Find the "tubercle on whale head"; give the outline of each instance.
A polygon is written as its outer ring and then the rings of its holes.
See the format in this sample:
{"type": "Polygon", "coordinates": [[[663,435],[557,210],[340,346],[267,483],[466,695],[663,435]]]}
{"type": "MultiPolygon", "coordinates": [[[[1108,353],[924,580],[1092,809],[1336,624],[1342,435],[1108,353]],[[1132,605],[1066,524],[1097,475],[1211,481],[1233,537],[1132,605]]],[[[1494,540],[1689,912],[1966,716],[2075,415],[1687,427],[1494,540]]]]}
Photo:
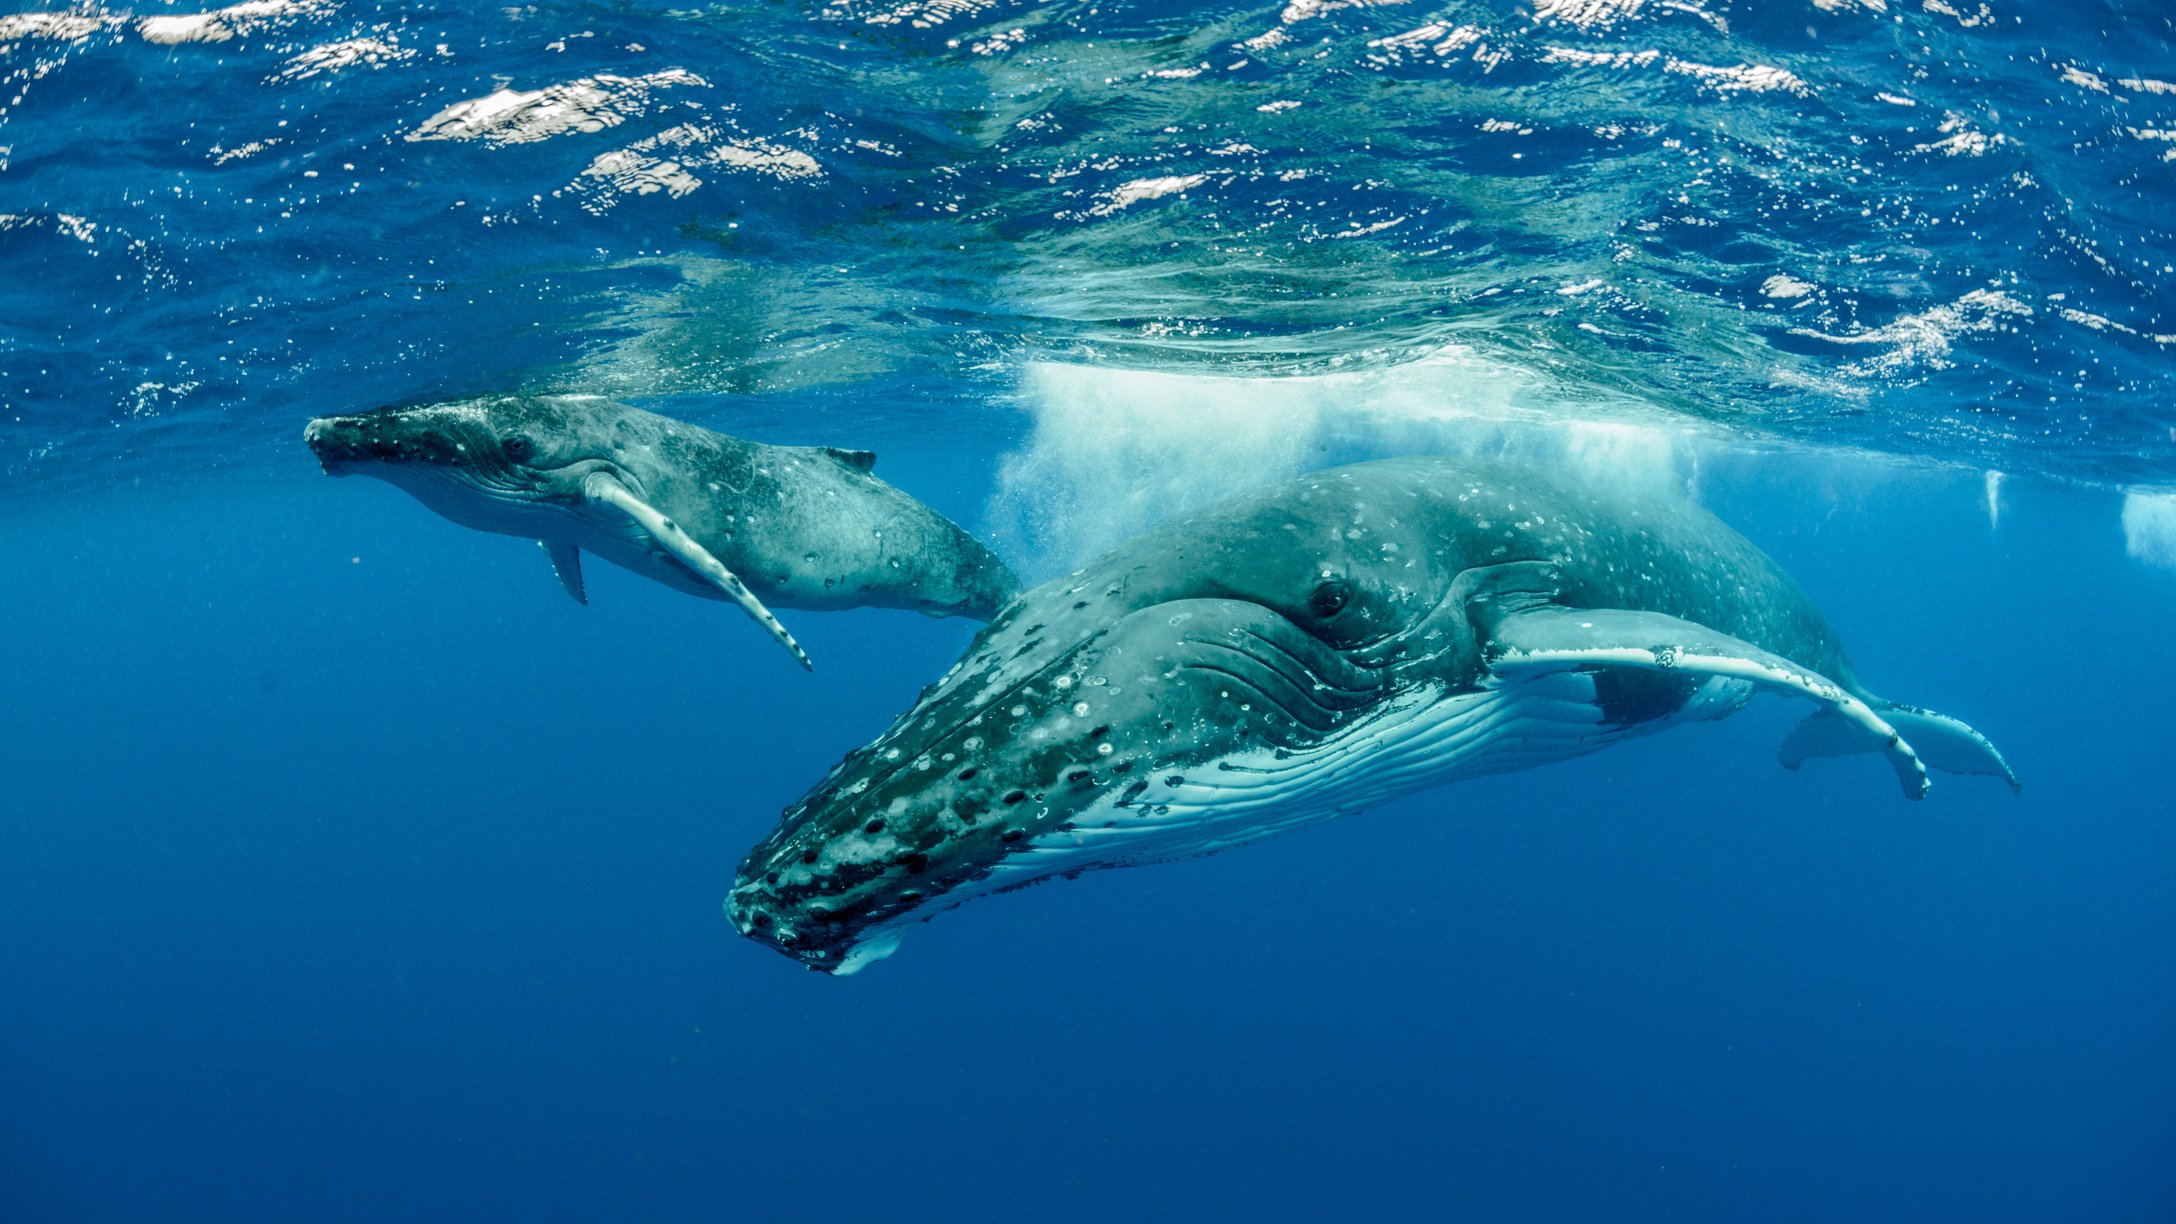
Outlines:
{"type": "Polygon", "coordinates": [[[304,430],[304,440],[329,475],[370,474],[405,488],[448,517],[482,529],[523,532],[503,516],[522,506],[579,504],[587,476],[604,470],[640,494],[641,482],[617,461],[618,435],[609,425],[609,402],[582,397],[504,395],[452,401],[396,405],[365,412],[312,419],[304,430]]]}
{"type": "Polygon", "coordinates": [[[305,427],[304,440],[328,475],[348,475],[359,465],[374,463],[455,463],[463,460],[465,439],[427,423],[420,426],[412,412],[400,409],[382,409],[364,413],[312,419],[305,427]]]}
{"type": "MultiPolygon", "coordinates": [[[[1016,786],[983,765],[1001,731],[988,716],[974,715],[946,734],[931,736],[919,709],[873,744],[849,756],[811,793],[785,812],[779,829],[747,856],[726,907],[739,932],[826,973],[848,972],[871,959],[867,949],[886,939],[895,947],[898,928],[949,904],[951,895],[985,875],[1001,849],[1054,826],[1065,799],[1044,787],[1016,786]]],[[[1038,696],[1038,685],[1021,685],[1006,698],[1017,709],[1038,696]]],[[[1069,786],[1092,787],[1098,779],[1076,768],[1069,786]]],[[[1109,727],[1097,727],[1097,740],[1109,736],[1109,727]]]]}
{"type": "MultiPolygon", "coordinates": [[[[1005,609],[954,669],[878,739],[850,754],[792,808],[741,866],[726,912],[739,932],[821,971],[850,972],[896,944],[901,929],[970,898],[1116,862],[1095,848],[1126,849],[1132,834],[1189,780],[1208,782],[1233,758],[1292,754],[1359,718],[1397,683],[1399,645],[1383,647],[1365,577],[1340,570],[1345,559],[1318,546],[1275,537],[1284,555],[1267,558],[1267,584],[1220,566],[1170,569],[1168,582],[1133,571],[1087,571],[1028,593],[1005,609]]],[[[1263,566],[1260,547],[1237,554],[1251,567],[1263,566]]]]}
{"type": "MultiPolygon", "coordinates": [[[[1062,657],[1030,662],[1008,643],[1036,640],[1043,628],[1016,602],[980,633],[969,654],[875,741],[845,756],[815,787],[782,814],[780,825],[743,861],[725,910],[739,932],[819,971],[841,973],[871,958],[856,951],[888,938],[895,947],[898,928],[949,905],[953,892],[974,882],[1001,847],[1017,843],[1057,822],[1046,786],[1013,785],[1009,775],[1031,769],[1032,760],[1017,760],[1009,773],[993,758],[1030,745],[1016,735],[1029,712],[1077,685],[1062,657]],[[1003,651],[1016,670],[976,661],[993,648],[1003,651]]],[[[1100,724],[1086,728],[1101,743],[1112,729],[1100,724]]],[[[1113,745],[1097,756],[1117,755],[1113,745]]]]}
{"type": "Polygon", "coordinates": [[[303,430],[306,444],[326,464],[367,462],[436,464],[458,466],[511,466],[527,459],[535,444],[526,431],[533,399],[505,396],[467,400],[399,404],[360,412],[312,419],[303,430]]]}

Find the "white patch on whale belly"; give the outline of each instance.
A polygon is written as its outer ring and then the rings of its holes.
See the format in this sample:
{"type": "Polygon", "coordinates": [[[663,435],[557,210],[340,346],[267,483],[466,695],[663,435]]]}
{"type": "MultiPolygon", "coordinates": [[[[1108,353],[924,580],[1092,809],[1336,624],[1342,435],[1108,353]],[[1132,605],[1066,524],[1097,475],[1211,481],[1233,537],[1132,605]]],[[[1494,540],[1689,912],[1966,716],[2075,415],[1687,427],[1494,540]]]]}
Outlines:
{"type": "Polygon", "coordinates": [[[1402,697],[1315,748],[1278,757],[1272,752],[1247,753],[1188,768],[1156,767],[1155,775],[1182,775],[1175,787],[1152,775],[1149,788],[1121,807],[1117,790],[1076,817],[1071,828],[1032,839],[998,864],[975,892],[1011,887],[1041,876],[1087,868],[1151,862],[1213,852],[1457,781],[1557,762],[1688,721],[1721,717],[1744,705],[1754,690],[1747,682],[1719,677],[1700,686],[1676,714],[1627,727],[1604,722],[1591,675],[1565,671],[1497,688],[1453,695],[1434,688],[1402,697]]]}

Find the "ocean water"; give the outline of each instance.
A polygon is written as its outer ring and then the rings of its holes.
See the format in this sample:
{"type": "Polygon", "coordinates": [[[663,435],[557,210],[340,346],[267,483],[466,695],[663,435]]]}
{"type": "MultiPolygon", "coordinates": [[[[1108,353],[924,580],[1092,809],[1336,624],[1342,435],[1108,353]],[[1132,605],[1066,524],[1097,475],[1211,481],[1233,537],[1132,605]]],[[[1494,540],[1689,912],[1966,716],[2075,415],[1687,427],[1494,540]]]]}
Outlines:
{"type": "Polygon", "coordinates": [[[2166,5],[1877,0],[1214,4],[1015,2],[442,5],[260,0],[224,8],[0,5],[0,1022],[0,1220],[508,1220],[2176,1220],[2176,810],[2166,773],[2176,714],[2176,15],[2166,5]],[[813,974],[734,934],[719,910],[741,856],[836,759],[876,734],[967,647],[977,626],[898,612],[781,613],[819,665],[807,675],[734,611],[596,564],[586,609],[563,597],[532,544],[458,529],[382,483],[325,480],[299,438],[310,416],[513,388],[596,391],[747,437],[876,449],[880,474],[978,532],[1032,581],[1051,577],[1157,521],[1289,474],[1368,457],[1449,451],[1690,493],[1781,561],[1835,624],[1874,690],[1969,719],[2005,750],[2025,788],[1945,775],[1917,805],[1868,757],[1776,768],[1773,746],[1803,711],[1780,701],[1543,769],[1465,783],[1210,858],[1090,876],[970,905],[915,930],[896,957],[849,979],[813,974]]]}

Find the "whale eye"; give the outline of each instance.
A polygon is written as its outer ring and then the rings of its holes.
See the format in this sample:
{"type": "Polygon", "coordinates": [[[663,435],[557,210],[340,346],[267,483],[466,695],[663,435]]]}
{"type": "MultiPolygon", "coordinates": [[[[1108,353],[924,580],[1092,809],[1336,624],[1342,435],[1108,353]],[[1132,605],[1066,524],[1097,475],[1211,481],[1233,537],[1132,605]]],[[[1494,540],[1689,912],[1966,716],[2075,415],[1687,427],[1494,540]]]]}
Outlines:
{"type": "Polygon", "coordinates": [[[504,439],[501,444],[503,451],[508,458],[518,461],[527,459],[534,452],[534,444],[530,438],[521,434],[513,434],[504,439]]]}
{"type": "Polygon", "coordinates": [[[1335,615],[1347,605],[1351,596],[1351,588],[1345,581],[1331,580],[1323,583],[1316,588],[1309,600],[1310,611],[1318,617],[1326,619],[1335,615]]]}

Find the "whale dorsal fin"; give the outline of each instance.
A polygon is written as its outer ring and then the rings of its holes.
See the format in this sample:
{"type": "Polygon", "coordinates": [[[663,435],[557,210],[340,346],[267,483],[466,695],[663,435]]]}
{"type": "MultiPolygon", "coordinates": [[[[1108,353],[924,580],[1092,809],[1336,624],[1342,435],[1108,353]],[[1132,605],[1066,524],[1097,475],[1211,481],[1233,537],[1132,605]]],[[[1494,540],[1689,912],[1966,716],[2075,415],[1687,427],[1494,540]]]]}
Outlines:
{"type": "Polygon", "coordinates": [[[546,552],[556,576],[564,589],[579,604],[586,605],[587,601],[580,561],[580,551],[576,546],[562,542],[539,540],[539,545],[546,552]]]}
{"type": "Polygon", "coordinates": [[[582,489],[587,500],[611,505],[627,515],[671,555],[695,573],[716,586],[761,625],[807,669],[814,670],[811,660],[781,623],[724,564],[665,515],[640,498],[618,480],[602,472],[593,472],[586,478],[582,489]]]}
{"type": "Polygon", "coordinates": [[[865,450],[845,449],[825,446],[817,448],[849,467],[864,473],[872,472],[877,458],[874,452],[865,450]]]}
{"type": "Polygon", "coordinates": [[[1618,609],[1575,608],[1552,602],[1560,585],[1553,564],[1527,561],[1472,572],[1465,607],[1486,667],[1499,681],[1565,671],[1604,673],[1617,671],[1739,680],[1760,689],[1813,700],[1836,719],[1835,728],[1854,732],[1869,749],[1886,755],[1908,799],[1922,798],[1930,786],[1925,765],[1899,730],[1860,698],[1830,678],[1741,639],[1664,613],[1618,609]]]}

